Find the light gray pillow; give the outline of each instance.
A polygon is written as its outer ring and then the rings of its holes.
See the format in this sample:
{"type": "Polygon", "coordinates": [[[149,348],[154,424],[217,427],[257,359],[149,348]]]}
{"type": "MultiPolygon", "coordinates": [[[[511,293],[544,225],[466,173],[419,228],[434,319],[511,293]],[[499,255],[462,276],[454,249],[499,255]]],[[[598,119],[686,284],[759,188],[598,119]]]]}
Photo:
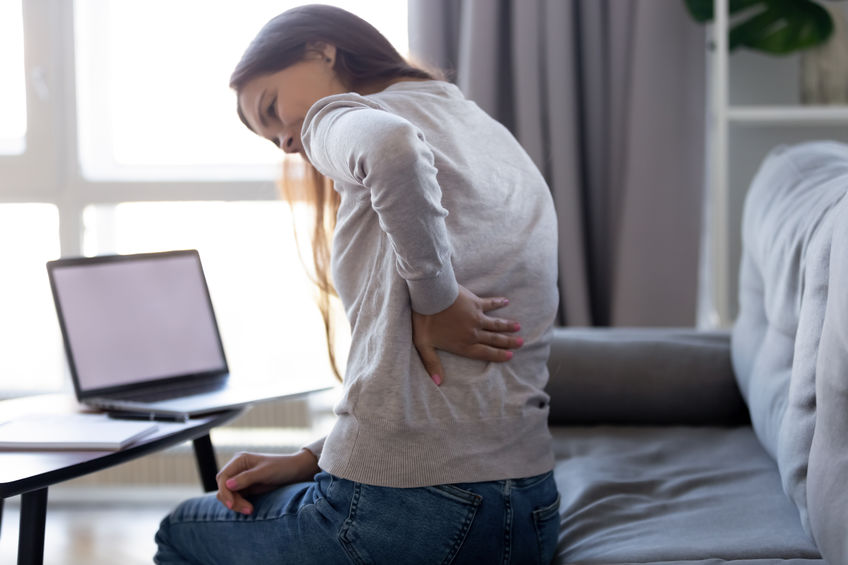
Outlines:
{"type": "Polygon", "coordinates": [[[816,374],[816,425],[809,460],[809,470],[807,480],[807,501],[811,528],[818,547],[828,563],[848,563],[848,198],[844,198],[835,216],[830,268],[830,289],[826,314],[822,331],[816,374]]]}
{"type": "Polygon", "coordinates": [[[750,410],[752,423],[761,443],[778,464],[784,488],[798,507],[805,527],[809,530],[807,518],[807,465],[816,422],[816,380],[819,345],[830,286],[828,280],[835,208],[848,192],[848,146],[833,142],[815,142],[776,149],[767,157],[753,182],[746,200],[743,222],[743,259],[740,269],[740,313],[734,327],[732,343],[732,358],[738,383],[750,410]]]}

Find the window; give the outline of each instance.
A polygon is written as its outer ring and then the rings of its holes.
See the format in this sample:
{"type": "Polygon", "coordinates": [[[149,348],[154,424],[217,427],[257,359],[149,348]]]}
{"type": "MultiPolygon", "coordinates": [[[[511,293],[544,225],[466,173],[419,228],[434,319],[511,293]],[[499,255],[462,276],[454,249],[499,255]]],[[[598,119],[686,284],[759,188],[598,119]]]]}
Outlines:
{"type": "Polygon", "coordinates": [[[0,353],[4,368],[0,381],[0,391],[28,392],[34,389],[59,389],[67,384],[63,370],[61,342],[44,263],[59,256],[59,220],[56,207],[49,204],[0,204],[0,262],[4,274],[0,279],[0,353]]]}
{"type": "Polygon", "coordinates": [[[26,95],[24,78],[23,37],[22,0],[0,0],[0,74],[3,78],[3,86],[0,90],[0,154],[20,154],[25,150],[26,118],[26,95]]]}
{"type": "MultiPolygon", "coordinates": [[[[68,389],[70,385],[44,263],[60,256],[199,248],[232,368],[246,375],[291,372],[326,377],[330,373],[320,317],[294,245],[291,223],[303,210],[278,201],[276,185],[282,156],[271,144],[250,134],[237,119],[234,94],[228,87],[229,74],[253,35],[274,15],[303,1],[259,0],[238,3],[209,0],[81,0],[53,3],[0,0],[0,72],[5,79],[0,94],[0,255],[4,276],[0,278],[0,352],[5,362],[0,381],[0,397],[23,392],[68,389]]],[[[399,0],[331,0],[373,23],[405,54],[407,50],[406,2],[399,0]]]]}
{"type": "MultiPolygon", "coordinates": [[[[247,2],[210,2],[206,0],[159,0],[108,2],[101,0],[78,0],[76,11],[76,48],[80,154],[83,173],[90,178],[262,179],[271,177],[282,155],[272,145],[250,133],[235,115],[235,94],[228,88],[229,76],[247,45],[265,22],[288,7],[305,2],[258,0],[247,2]]],[[[399,48],[406,52],[406,2],[397,0],[376,1],[338,1],[333,3],[363,16],[391,37],[399,48]]]]}
{"type": "MultiPolygon", "coordinates": [[[[293,212],[287,202],[140,202],[90,206],[85,212],[85,254],[130,253],[172,249],[199,249],[231,371],[247,378],[254,377],[261,380],[269,375],[301,375],[305,378],[330,375],[330,367],[323,339],[323,324],[318,311],[310,299],[314,289],[301,265],[292,232],[293,212]],[[305,340],[304,336],[316,336],[320,339],[305,340]]],[[[306,207],[296,207],[293,214],[308,214],[306,207]]]]}

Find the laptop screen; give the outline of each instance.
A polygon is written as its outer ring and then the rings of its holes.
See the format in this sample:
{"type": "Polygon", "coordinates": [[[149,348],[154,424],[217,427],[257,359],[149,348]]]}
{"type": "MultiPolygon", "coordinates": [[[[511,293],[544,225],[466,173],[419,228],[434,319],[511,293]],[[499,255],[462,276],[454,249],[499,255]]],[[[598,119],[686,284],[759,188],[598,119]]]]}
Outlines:
{"type": "Polygon", "coordinates": [[[149,381],[159,381],[175,377],[226,371],[227,366],[203,271],[196,250],[152,254],[66,259],[50,262],[48,268],[71,370],[78,393],[82,396],[88,391],[117,388],[149,381]]]}

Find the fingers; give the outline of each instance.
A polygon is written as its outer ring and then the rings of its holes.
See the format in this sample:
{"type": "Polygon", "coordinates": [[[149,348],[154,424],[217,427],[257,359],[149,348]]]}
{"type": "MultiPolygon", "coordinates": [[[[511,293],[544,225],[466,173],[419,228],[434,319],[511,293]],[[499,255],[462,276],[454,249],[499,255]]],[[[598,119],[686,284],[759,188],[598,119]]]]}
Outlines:
{"type": "Polygon", "coordinates": [[[438,353],[434,347],[427,345],[422,345],[420,346],[416,344],[416,347],[425,369],[437,386],[441,385],[444,375],[444,373],[438,353]]]}
{"type": "Polygon", "coordinates": [[[495,297],[491,298],[478,298],[481,309],[485,312],[505,307],[509,304],[509,300],[504,297],[495,297]]]}
{"type": "Polygon", "coordinates": [[[219,501],[231,510],[245,514],[250,514],[253,510],[252,506],[240,493],[228,488],[223,484],[219,483],[219,489],[216,496],[219,501]]]}
{"type": "Polygon", "coordinates": [[[251,477],[251,471],[246,471],[244,472],[229,478],[225,482],[226,488],[232,491],[242,491],[247,489],[254,482],[251,477]]]}
{"type": "Polygon", "coordinates": [[[514,352],[509,350],[480,344],[469,347],[465,355],[470,358],[482,361],[498,363],[503,363],[512,360],[514,356],[514,352]]]}
{"type": "Polygon", "coordinates": [[[479,331],[477,335],[478,344],[486,345],[501,349],[520,349],[524,344],[523,338],[517,336],[505,335],[506,334],[487,331],[479,331]]]}
{"type": "Polygon", "coordinates": [[[241,494],[223,489],[219,489],[217,496],[218,500],[220,501],[231,510],[247,515],[251,514],[253,510],[252,504],[244,498],[241,494]]]}
{"type": "Polygon", "coordinates": [[[498,318],[494,318],[483,316],[481,319],[481,325],[482,329],[492,332],[517,332],[521,330],[521,327],[519,323],[514,321],[498,318]]]}
{"type": "MultiPolygon", "coordinates": [[[[481,319],[482,329],[494,332],[518,332],[521,328],[518,322],[501,318],[482,316],[481,319]]],[[[484,298],[479,299],[479,306],[483,312],[494,310],[507,306],[509,303],[509,299],[502,297],[484,298]]]]}
{"type": "Polygon", "coordinates": [[[505,362],[511,360],[514,354],[511,350],[521,348],[524,344],[523,338],[511,334],[521,331],[520,323],[507,319],[487,316],[485,312],[505,307],[509,304],[509,300],[503,297],[480,298],[460,285],[459,295],[453,304],[441,312],[431,315],[412,313],[413,341],[421,359],[425,369],[437,386],[442,384],[444,372],[438,353],[441,350],[468,358],[490,362],[505,362]]]}
{"type": "Polygon", "coordinates": [[[252,505],[238,492],[251,484],[250,474],[251,462],[251,455],[247,453],[242,453],[237,455],[229,462],[222,469],[216,476],[218,488],[217,498],[229,509],[249,515],[253,509],[252,505]]]}
{"type": "Polygon", "coordinates": [[[245,514],[250,514],[253,510],[253,506],[238,492],[236,488],[226,486],[232,483],[232,479],[221,485],[219,482],[219,489],[216,496],[219,501],[231,510],[245,514]]]}
{"type": "Polygon", "coordinates": [[[250,514],[252,511],[252,505],[239,493],[219,483],[219,488],[216,496],[218,500],[228,508],[228,509],[246,514],[250,514]]]}
{"type": "Polygon", "coordinates": [[[225,483],[233,473],[237,473],[239,468],[243,467],[243,455],[237,455],[226,464],[216,475],[216,482],[218,486],[217,499],[229,508],[232,509],[234,505],[235,493],[226,488],[225,483]]]}

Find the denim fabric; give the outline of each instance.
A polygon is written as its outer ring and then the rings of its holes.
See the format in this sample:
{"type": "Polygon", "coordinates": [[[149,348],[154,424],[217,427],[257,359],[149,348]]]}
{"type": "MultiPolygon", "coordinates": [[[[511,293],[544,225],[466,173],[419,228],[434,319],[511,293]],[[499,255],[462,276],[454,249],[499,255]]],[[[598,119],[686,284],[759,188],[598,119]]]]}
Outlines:
{"type": "Polygon", "coordinates": [[[186,501],[162,522],[155,539],[159,547],[154,561],[162,565],[181,564],[259,565],[268,563],[331,564],[548,564],[553,559],[559,528],[559,499],[552,472],[530,478],[403,489],[371,486],[338,478],[323,472],[316,475],[314,482],[291,485],[252,499],[255,511],[249,517],[229,510],[211,495],[186,501]]]}

